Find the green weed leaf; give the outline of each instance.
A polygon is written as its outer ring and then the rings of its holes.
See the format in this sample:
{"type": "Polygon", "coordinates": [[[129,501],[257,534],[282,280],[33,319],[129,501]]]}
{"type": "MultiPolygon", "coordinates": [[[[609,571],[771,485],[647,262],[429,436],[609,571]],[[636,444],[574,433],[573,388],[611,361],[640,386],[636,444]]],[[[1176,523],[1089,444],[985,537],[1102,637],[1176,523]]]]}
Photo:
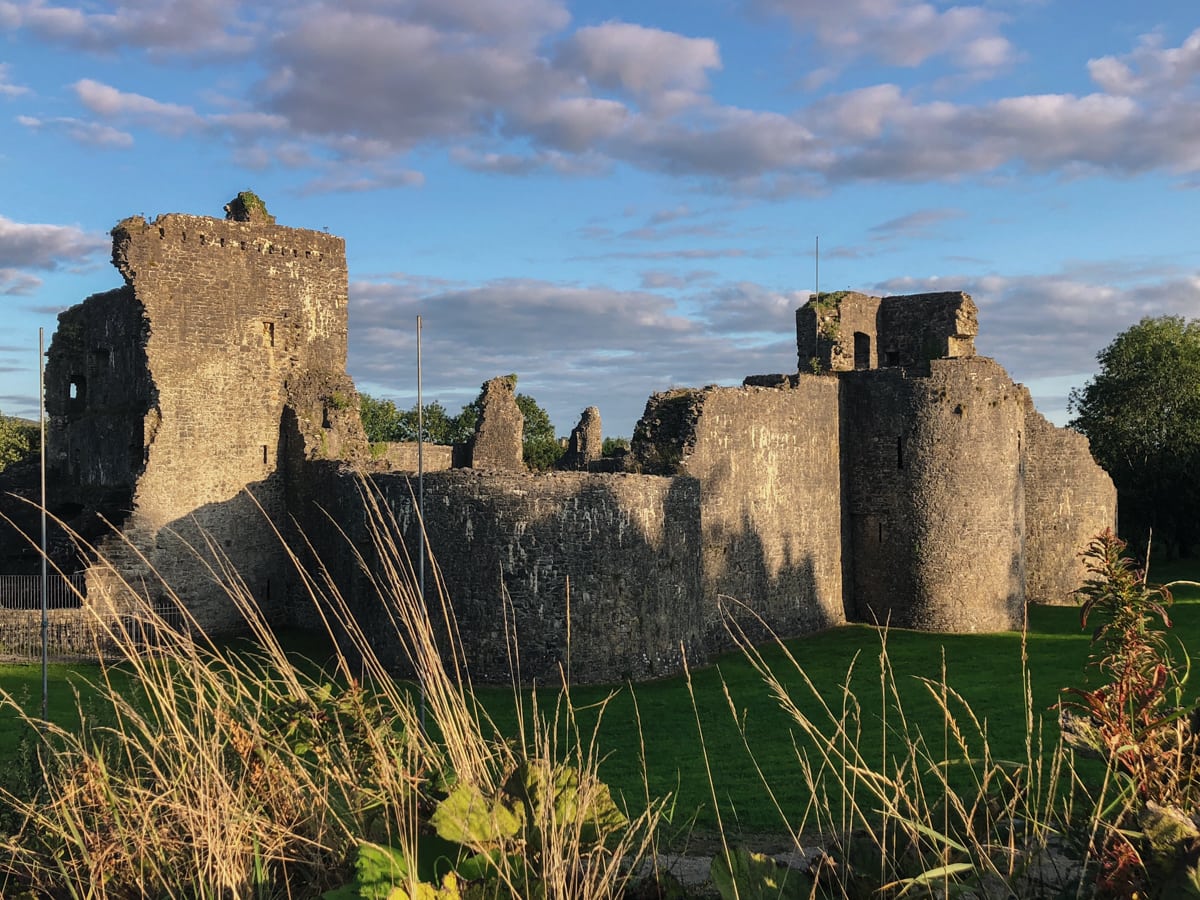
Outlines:
{"type": "Polygon", "coordinates": [[[460,844],[476,847],[498,844],[516,835],[523,825],[523,811],[519,805],[511,807],[500,801],[490,801],[474,786],[459,784],[438,806],[429,820],[440,837],[460,844]]]}
{"type": "Polygon", "coordinates": [[[809,897],[812,891],[812,882],[807,876],[800,872],[781,865],[769,857],[739,847],[734,849],[727,855],[722,854],[715,857],[712,864],[710,875],[713,884],[724,900],[798,900],[809,897]]]}

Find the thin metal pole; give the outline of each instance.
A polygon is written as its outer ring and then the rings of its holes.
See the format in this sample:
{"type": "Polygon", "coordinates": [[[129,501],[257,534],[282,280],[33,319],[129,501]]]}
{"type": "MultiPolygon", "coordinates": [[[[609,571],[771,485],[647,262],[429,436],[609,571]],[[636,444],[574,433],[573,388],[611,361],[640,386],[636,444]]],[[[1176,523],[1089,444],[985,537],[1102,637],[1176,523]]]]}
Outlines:
{"type": "Polygon", "coordinates": [[[41,558],[41,630],[42,652],[42,722],[48,721],[48,609],[47,540],[46,485],[46,437],[45,414],[44,361],[44,328],[39,327],[39,434],[40,456],[41,558]]]}
{"type": "MultiPolygon", "coordinates": [[[[417,369],[418,421],[418,490],[417,494],[420,549],[418,556],[418,584],[422,614],[426,614],[425,568],[425,546],[423,488],[423,451],[424,437],[423,416],[422,351],[421,339],[422,333],[422,317],[417,316],[417,369]]],[[[421,678],[419,686],[419,720],[422,733],[426,731],[426,699],[424,682],[421,678]]]]}
{"type": "Polygon", "coordinates": [[[819,302],[820,298],[819,289],[819,234],[815,239],[814,266],[815,266],[814,285],[814,291],[815,299],[819,302]]]}

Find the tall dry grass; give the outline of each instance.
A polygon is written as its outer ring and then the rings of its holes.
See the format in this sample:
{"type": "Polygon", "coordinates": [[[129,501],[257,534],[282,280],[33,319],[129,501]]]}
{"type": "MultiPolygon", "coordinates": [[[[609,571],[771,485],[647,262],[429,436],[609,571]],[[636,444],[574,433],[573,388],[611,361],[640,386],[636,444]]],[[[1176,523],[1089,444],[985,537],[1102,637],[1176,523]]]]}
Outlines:
{"type": "MultiPolygon", "coordinates": [[[[795,771],[757,773],[798,848],[807,850],[804,865],[785,871],[767,859],[727,845],[713,872],[723,897],[929,897],[1024,898],[1089,896],[1097,862],[1089,853],[1086,832],[1112,816],[1113,791],[1077,765],[1073,753],[1035,711],[1027,666],[1022,679],[1026,739],[1022,759],[998,759],[990,748],[988,725],[948,683],[943,659],[941,678],[919,680],[937,712],[911,719],[887,651],[888,630],[881,629],[877,666],[868,674],[856,656],[836,692],[812,683],[802,665],[780,641],[785,663],[773,666],[730,617],[732,636],[795,727],[795,771]],[[804,810],[784,809],[775,799],[772,784],[781,777],[799,777],[811,796],[804,810]],[[855,694],[856,679],[877,678],[882,689],[879,708],[864,709],[855,694]],[[881,750],[869,758],[861,749],[867,728],[882,733],[881,750]]],[[[742,727],[742,739],[752,759],[755,751],[742,727]]],[[[741,722],[731,698],[730,713],[741,722]]]]}
{"type": "MultiPolygon", "coordinates": [[[[497,896],[559,898],[617,897],[653,838],[659,806],[628,814],[616,807],[599,777],[595,733],[579,733],[567,685],[551,709],[523,709],[521,733],[515,741],[499,734],[474,697],[444,586],[437,575],[431,596],[445,628],[437,628],[417,587],[397,523],[377,492],[365,481],[361,489],[370,546],[348,544],[415,673],[419,691],[391,677],[343,593],[323,565],[302,566],[299,554],[289,549],[302,589],[342,645],[330,674],[286,652],[242,580],[214,541],[193,549],[245,620],[254,646],[219,644],[208,639],[189,617],[186,628],[174,631],[144,602],[135,586],[122,581],[120,603],[139,606],[134,617],[96,614],[100,634],[120,652],[104,661],[89,704],[77,699],[81,728],[68,730],[28,716],[11,695],[0,701],[41,736],[40,790],[31,796],[5,795],[24,826],[0,840],[0,891],[32,890],[74,898],[312,896],[352,881],[361,848],[384,846],[409,863],[393,878],[402,896],[429,896],[442,872],[422,871],[423,847],[437,831],[456,834],[456,842],[441,840],[442,868],[459,865],[497,896]]],[[[163,583],[156,585],[187,614],[187,606],[163,583]]]]}

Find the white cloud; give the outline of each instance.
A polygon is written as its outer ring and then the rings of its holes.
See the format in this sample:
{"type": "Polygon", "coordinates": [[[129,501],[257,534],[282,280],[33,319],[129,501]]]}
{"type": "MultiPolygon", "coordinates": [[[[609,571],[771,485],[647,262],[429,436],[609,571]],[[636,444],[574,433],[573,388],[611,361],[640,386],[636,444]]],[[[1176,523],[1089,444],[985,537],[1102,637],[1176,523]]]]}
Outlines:
{"type": "Polygon", "coordinates": [[[558,0],[403,0],[395,5],[398,17],[429,24],[441,29],[485,36],[493,41],[510,45],[535,46],[542,35],[559,31],[568,25],[571,17],[564,4],[558,0]]]}
{"type": "Polygon", "coordinates": [[[203,127],[205,121],[193,108],[178,104],[161,102],[140,94],[122,91],[112,86],[89,79],[81,79],[72,85],[78,99],[90,111],[105,118],[114,119],[123,119],[145,125],[169,134],[180,135],[203,127]]]}
{"type": "Polygon", "coordinates": [[[880,241],[892,240],[900,238],[915,238],[928,239],[937,233],[937,227],[945,222],[960,219],[966,215],[963,210],[951,208],[936,208],[919,210],[872,226],[868,229],[873,240],[880,241]]]}
{"type": "Polygon", "coordinates": [[[620,102],[601,98],[585,97],[555,98],[543,106],[521,111],[518,118],[520,129],[538,141],[569,153],[580,153],[614,138],[630,120],[630,111],[620,102]]]}
{"type": "Polygon", "coordinates": [[[348,170],[344,165],[335,164],[324,174],[306,183],[300,190],[304,194],[341,193],[358,193],[383,189],[421,187],[425,182],[423,173],[405,169],[390,169],[386,167],[376,167],[367,170],[355,169],[348,170]]]}
{"type": "Polygon", "coordinates": [[[700,175],[727,178],[744,178],[782,169],[821,167],[829,152],[811,131],[793,118],[778,113],[757,111],[726,106],[709,109],[700,117],[686,121],[639,118],[624,131],[611,149],[616,156],[654,170],[680,175],[700,175]]]}
{"type": "Polygon", "coordinates": [[[29,88],[24,86],[15,84],[11,81],[10,70],[10,65],[6,63],[0,63],[0,97],[13,97],[29,93],[29,88]]]}
{"type": "Polygon", "coordinates": [[[500,280],[473,287],[444,289],[401,278],[387,283],[354,283],[350,289],[352,374],[362,384],[377,385],[409,405],[415,350],[411,324],[419,313],[423,318],[426,397],[438,399],[452,409],[472,399],[484,379],[516,370],[521,378],[520,388],[536,397],[549,411],[562,434],[571,428],[584,406],[599,405],[609,434],[629,434],[650,393],[676,385],[699,385],[717,382],[738,383],[746,374],[794,368],[790,310],[783,310],[781,322],[768,320],[789,302],[742,285],[723,295],[707,294],[713,322],[689,319],[672,299],[647,291],[623,291],[601,286],[581,286],[526,279],[500,280]],[[732,323],[761,319],[754,330],[774,333],[739,338],[726,330],[732,323]]]}
{"type": "MultiPolygon", "coordinates": [[[[794,321],[795,310],[806,302],[810,295],[808,291],[776,291],[751,282],[742,281],[720,287],[696,299],[700,304],[702,313],[712,333],[718,335],[771,334],[786,339],[790,333],[787,326],[794,321]]],[[[794,371],[796,367],[794,361],[795,353],[793,348],[792,357],[782,371],[794,371]]],[[[763,374],[747,372],[743,374],[763,374]]]]}
{"type": "MultiPolygon", "coordinates": [[[[248,92],[211,112],[86,78],[73,84],[76,97],[96,120],[26,116],[24,125],[60,129],[75,140],[97,146],[128,147],[139,127],[176,137],[196,134],[227,141],[236,160],[255,167],[277,164],[314,170],[308,189],[367,189],[419,182],[406,156],[418,150],[444,151],[466,169],[518,175],[542,172],[592,176],[622,164],[689,181],[706,189],[775,198],[863,180],[942,181],[999,173],[1136,174],[1157,169],[1185,176],[1200,170],[1200,97],[1192,90],[1200,60],[1200,30],[1173,49],[1147,37],[1129,55],[1091,61],[1090,70],[1100,89],[1090,94],[1035,94],[956,104],[893,84],[877,84],[824,98],[786,112],[717,103],[708,84],[722,66],[717,41],[615,21],[565,32],[569,18],[562,4],[550,0],[363,3],[336,8],[320,1],[305,7],[305,15],[285,17],[256,57],[265,74],[248,92]],[[334,159],[347,167],[335,176],[326,171],[334,159]]],[[[960,54],[971,65],[997,65],[1009,57],[998,14],[979,5],[942,8],[909,0],[764,0],[771,9],[816,32],[826,42],[916,65],[933,53],[960,54]]],[[[60,18],[64,34],[92,13],[26,3],[10,16],[60,18]]],[[[211,19],[235,30],[249,26],[223,6],[211,19]]],[[[135,16],[135,8],[117,5],[114,16],[135,16]]]]}
{"type": "Polygon", "coordinates": [[[651,269],[640,272],[640,283],[643,290],[677,289],[686,287],[695,283],[709,281],[717,277],[716,271],[702,269],[682,271],[671,271],[659,269],[651,269]]]}
{"type": "Polygon", "coordinates": [[[26,272],[21,271],[15,268],[0,267],[0,295],[13,296],[29,296],[35,294],[42,283],[41,279],[26,272]]]}
{"type": "Polygon", "coordinates": [[[396,153],[426,140],[467,137],[492,128],[497,115],[520,98],[533,107],[562,93],[546,83],[546,65],[524,48],[489,42],[487,35],[445,30],[420,22],[382,15],[326,9],[276,37],[269,51],[276,73],[262,86],[269,109],[287,117],[293,128],[321,135],[350,133],[385,140],[396,153]]]}
{"type": "Polygon", "coordinates": [[[130,147],[135,143],[131,134],[101,123],[70,117],[59,117],[44,119],[28,116],[18,116],[16,121],[23,126],[35,131],[50,130],[63,132],[73,141],[88,146],[111,149],[122,149],[130,147]]]}
{"type": "Polygon", "coordinates": [[[874,286],[880,293],[909,293],[932,290],[964,290],[972,295],[980,309],[980,331],[976,343],[979,352],[994,357],[1019,380],[1041,379],[1095,370],[1095,356],[1120,331],[1146,316],[1181,315],[1190,318],[1200,317],[1200,275],[1130,263],[1113,263],[1104,270],[1065,268],[1059,273],[1021,276],[948,276],[935,279],[893,279],[874,286]]]}
{"type": "MultiPolygon", "coordinates": [[[[1186,173],[1200,168],[1200,101],[1184,101],[1160,107],[1125,96],[1052,94],[1010,97],[975,106],[933,102],[921,104],[896,93],[890,105],[870,104],[873,136],[839,148],[834,161],[822,171],[825,178],[833,182],[862,179],[939,180],[1002,170],[1080,174],[1102,170],[1125,175],[1155,169],[1186,173]]],[[[852,107],[860,110],[864,105],[861,91],[849,97],[852,107]]],[[[826,103],[835,108],[833,120],[840,124],[837,98],[826,103]]]]}
{"type": "Polygon", "coordinates": [[[1010,64],[1016,55],[1012,46],[998,31],[1003,20],[998,13],[980,5],[965,5],[939,9],[933,4],[916,0],[842,0],[836,3],[825,0],[757,0],[756,6],[761,10],[786,17],[802,33],[812,33],[825,48],[840,55],[844,66],[847,56],[871,57],[898,66],[915,67],[934,57],[944,56],[967,69],[993,69],[1010,64]]]}
{"type": "Polygon", "coordinates": [[[707,38],[691,38],[670,32],[623,22],[609,22],[598,26],[581,28],[565,41],[559,51],[558,64],[568,70],[581,73],[593,86],[626,93],[651,108],[674,111],[699,101],[708,84],[708,71],[722,68],[717,42],[707,38]]]}
{"type": "Polygon", "coordinates": [[[1095,83],[1107,93],[1118,95],[1142,95],[1154,92],[1161,93],[1178,91],[1191,85],[1200,74],[1200,28],[1191,33],[1179,47],[1163,48],[1161,35],[1156,34],[1144,35],[1132,53],[1119,57],[1107,56],[1088,61],[1088,71],[1095,83]]]}
{"type": "Polygon", "coordinates": [[[88,233],[75,226],[19,223],[0,215],[0,267],[19,269],[56,269],[63,262],[78,262],[84,260],[109,244],[105,236],[88,233]]]}
{"type": "Polygon", "coordinates": [[[41,0],[0,3],[0,28],[26,30],[41,40],[95,52],[109,53],[124,46],[144,49],[156,55],[193,54],[223,56],[244,54],[253,48],[256,25],[241,16],[251,8],[234,0],[209,0],[200,4],[190,0],[120,1],[113,3],[110,12],[47,4],[41,0]]]}

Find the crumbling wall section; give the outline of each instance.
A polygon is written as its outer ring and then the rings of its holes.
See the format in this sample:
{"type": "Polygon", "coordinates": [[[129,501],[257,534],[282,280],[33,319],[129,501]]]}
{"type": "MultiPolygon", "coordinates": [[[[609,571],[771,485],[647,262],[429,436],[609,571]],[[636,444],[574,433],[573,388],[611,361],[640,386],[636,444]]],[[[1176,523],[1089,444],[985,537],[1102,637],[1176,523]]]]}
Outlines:
{"type": "Polygon", "coordinates": [[[633,452],[636,458],[675,463],[675,471],[695,478],[701,485],[702,562],[706,635],[711,647],[730,646],[719,608],[723,603],[752,637],[763,638],[769,630],[788,637],[843,623],[841,480],[837,379],[802,374],[791,388],[716,388],[654,395],[636,431],[633,452]]]}
{"type": "Polygon", "coordinates": [[[970,357],[975,355],[974,338],[978,331],[977,309],[971,297],[963,292],[940,292],[934,293],[884,297],[879,306],[879,339],[881,366],[923,367],[933,359],[970,357]]]}
{"type": "Polygon", "coordinates": [[[101,508],[117,523],[127,509],[138,477],[146,466],[146,447],[153,442],[158,428],[157,391],[147,364],[145,348],[150,326],[144,309],[129,287],[96,295],[62,313],[48,351],[45,375],[45,399],[48,418],[47,463],[54,476],[55,489],[68,484],[74,501],[101,508]]]}
{"type": "Polygon", "coordinates": [[[604,440],[600,413],[597,407],[589,406],[583,412],[579,421],[570,434],[565,453],[556,466],[561,469],[588,470],[601,459],[604,440]]]}
{"type": "Polygon", "coordinates": [[[798,371],[811,373],[875,368],[879,365],[877,332],[880,298],[849,291],[841,291],[822,295],[810,301],[796,311],[798,364],[798,371]]]}
{"type": "Polygon", "coordinates": [[[1073,602],[1072,592],[1082,585],[1087,574],[1079,554],[1097,534],[1106,528],[1115,528],[1117,496],[1110,477],[1093,459],[1086,436],[1070,429],[1056,427],[1039,413],[1026,392],[1025,438],[1026,594],[1030,602],[1064,604],[1073,602]]]}
{"type": "MultiPolygon", "coordinates": [[[[385,442],[379,459],[392,470],[400,472],[418,472],[418,444],[414,441],[408,442],[385,442]]],[[[426,442],[421,449],[421,463],[425,472],[442,471],[453,467],[454,447],[449,445],[441,445],[426,442]]]]}
{"type": "Polygon", "coordinates": [[[1024,413],[1023,394],[999,365],[987,358],[932,361],[929,376],[916,377],[901,368],[843,375],[842,432],[847,464],[847,508],[853,560],[852,594],[856,619],[929,630],[960,632],[1006,630],[1020,625],[1024,598],[1024,497],[1020,460],[1024,413]]]}
{"type": "Polygon", "coordinates": [[[480,405],[475,434],[470,444],[470,468],[500,472],[524,472],[523,451],[524,418],[515,398],[516,376],[503,376],[489,380],[482,385],[480,405]]]}

